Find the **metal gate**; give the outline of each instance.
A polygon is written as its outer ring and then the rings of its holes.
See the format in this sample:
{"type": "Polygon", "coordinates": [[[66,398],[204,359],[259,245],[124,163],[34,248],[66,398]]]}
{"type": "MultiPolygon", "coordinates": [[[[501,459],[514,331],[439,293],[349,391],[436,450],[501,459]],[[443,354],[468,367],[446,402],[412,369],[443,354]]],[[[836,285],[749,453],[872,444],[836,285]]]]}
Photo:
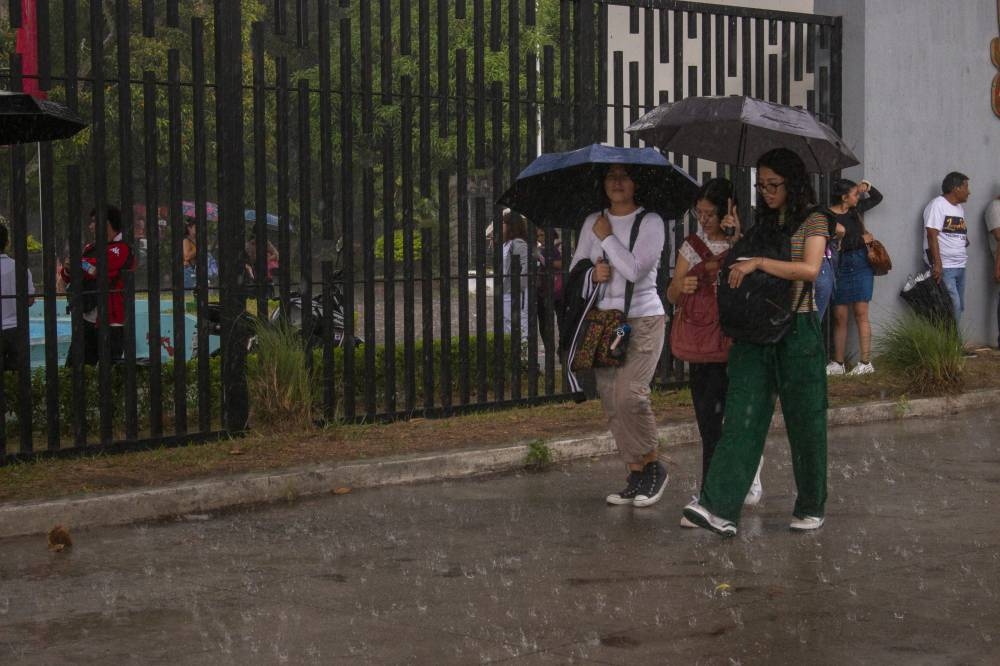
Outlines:
{"type": "MultiPolygon", "coordinates": [[[[327,420],[443,416],[469,410],[563,399],[567,396],[550,321],[553,303],[537,296],[555,277],[532,262],[527,271],[528,317],[504,334],[501,247],[485,238],[488,226],[500,227],[495,198],[539,151],[563,150],[601,140],[624,145],[623,127],[655,104],[697,94],[745,94],[807,107],[840,129],[840,19],[663,0],[342,0],[192,3],[115,0],[54,3],[44,0],[10,0],[5,19],[26,36],[18,48],[8,43],[10,89],[36,88],[76,110],[91,122],[88,132],[66,142],[7,148],[0,211],[9,218],[15,264],[31,268],[37,302],[34,307],[20,282],[15,297],[26,352],[5,376],[0,405],[0,460],[183,442],[253,427],[247,382],[249,320],[294,315],[302,329],[321,331],[308,359],[317,372],[319,413],[327,420]],[[111,204],[122,209],[123,235],[141,261],[125,278],[124,356],[113,360],[107,324],[97,325],[101,363],[65,367],[65,347],[89,325],[76,309],[67,314],[56,276],[58,264],[79,265],[89,211],[111,204]],[[194,219],[196,256],[185,280],[185,218],[194,219]]],[[[671,157],[696,177],[726,169],[677,154],[671,157]]],[[[683,380],[683,368],[665,353],[658,381],[683,380]]],[[[676,245],[664,251],[664,285],[676,245]]],[[[746,173],[734,176],[751,201],[746,173]]],[[[569,257],[573,238],[566,234],[563,251],[569,257]]]]}

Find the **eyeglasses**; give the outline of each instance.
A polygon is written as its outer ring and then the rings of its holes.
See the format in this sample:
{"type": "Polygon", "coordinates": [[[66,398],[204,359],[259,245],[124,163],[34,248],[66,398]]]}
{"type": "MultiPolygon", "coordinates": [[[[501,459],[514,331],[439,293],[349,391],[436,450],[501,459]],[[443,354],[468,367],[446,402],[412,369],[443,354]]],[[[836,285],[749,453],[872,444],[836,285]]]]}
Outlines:
{"type": "Polygon", "coordinates": [[[785,181],[781,181],[779,182],[761,183],[759,182],[755,184],[756,189],[761,192],[766,192],[769,194],[773,194],[777,192],[777,190],[785,184],[785,181]]]}
{"type": "Polygon", "coordinates": [[[689,211],[692,216],[693,217],[700,220],[706,220],[716,218],[718,215],[716,210],[714,207],[710,210],[699,210],[698,208],[694,207],[689,211]]]}

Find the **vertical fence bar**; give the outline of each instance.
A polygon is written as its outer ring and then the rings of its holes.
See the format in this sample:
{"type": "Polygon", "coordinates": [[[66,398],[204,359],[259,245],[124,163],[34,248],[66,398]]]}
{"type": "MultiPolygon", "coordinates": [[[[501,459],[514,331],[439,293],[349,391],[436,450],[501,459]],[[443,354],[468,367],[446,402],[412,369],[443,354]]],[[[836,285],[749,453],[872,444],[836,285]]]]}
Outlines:
{"type": "Polygon", "coordinates": [[[647,8],[644,12],[644,32],[643,55],[644,74],[643,83],[643,114],[656,106],[654,97],[655,85],[655,64],[656,60],[655,49],[655,11],[647,8]]]}
{"type": "MultiPolygon", "coordinates": [[[[28,283],[29,279],[27,241],[27,195],[25,179],[25,147],[21,145],[11,146],[12,206],[13,222],[9,241],[12,246],[15,264],[18,268],[15,274],[15,295],[12,304],[16,312],[28,313],[28,283]]],[[[17,421],[19,432],[19,452],[24,453],[33,453],[32,395],[29,344],[29,325],[16,327],[17,344],[24,353],[18,354],[18,367],[1,369],[0,378],[9,370],[16,370],[18,393],[16,404],[17,421]]],[[[6,435],[5,417],[0,422],[0,426],[6,435]]],[[[15,82],[16,89],[21,87],[21,82],[15,82]]],[[[1,392],[5,393],[6,382],[1,392]]],[[[27,317],[17,316],[22,320],[27,317]]]]}
{"type": "Polygon", "coordinates": [[[752,95],[752,84],[753,80],[752,59],[751,26],[753,19],[744,16],[740,18],[742,63],[741,61],[741,74],[743,95],[748,96],[752,95]]]}
{"type": "MultiPolygon", "coordinates": [[[[93,192],[96,214],[97,291],[98,295],[97,321],[98,325],[98,390],[100,396],[109,396],[111,389],[111,357],[108,309],[110,293],[106,246],[108,239],[105,232],[107,225],[107,173],[105,169],[95,167],[92,171],[94,188],[93,192]]],[[[104,61],[104,14],[100,2],[90,4],[91,74],[92,108],[91,139],[90,143],[92,164],[105,165],[106,135],[104,61]]],[[[103,446],[111,443],[113,433],[112,410],[100,410],[100,441],[103,446]]]]}
{"type": "MultiPolygon", "coordinates": [[[[340,119],[341,141],[341,193],[342,235],[345,252],[343,256],[344,313],[343,374],[344,379],[343,414],[346,419],[352,419],[355,414],[355,318],[354,314],[355,292],[354,190],[352,173],[354,134],[353,121],[351,19],[343,18],[340,22],[341,115],[340,119]]],[[[323,244],[332,243],[334,233],[333,216],[333,191],[332,144],[330,140],[332,133],[332,116],[327,126],[331,131],[322,131],[321,144],[321,164],[323,175],[323,197],[326,207],[323,212],[323,244]]],[[[332,293],[332,264],[328,261],[323,264],[324,300],[324,334],[332,333],[332,306],[326,295],[332,293]]],[[[324,342],[324,371],[330,397],[329,409],[332,417],[335,397],[332,344],[324,342]]],[[[325,76],[321,73],[321,107],[328,106],[329,92],[329,71],[325,76]]]]}
{"type": "MultiPolygon", "coordinates": [[[[253,232],[255,255],[248,259],[254,263],[256,311],[259,321],[267,321],[269,316],[269,306],[270,280],[268,263],[267,214],[267,127],[265,91],[266,84],[264,60],[264,50],[265,28],[263,22],[252,22],[250,40],[252,67],[252,105],[254,184],[254,219],[253,232]]],[[[279,226],[286,222],[279,219],[279,226]]]]}
{"type": "MultiPolygon", "coordinates": [[[[83,352],[83,322],[79,291],[70,295],[72,305],[71,312],[72,333],[69,354],[74,360],[71,366],[72,408],[72,425],[74,445],[79,448],[85,447],[88,428],[87,389],[84,373],[84,365],[80,362],[83,352]]],[[[71,284],[79,286],[82,282],[81,255],[82,243],[82,232],[79,213],[81,206],[80,188],[81,180],[78,165],[72,164],[66,168],[67,198],[67,224],[69,240],[70,274],[71,284]]]]}
{"type": "MultiPolygon", "coordinates": [[[[396,273],[395,243],[396,235],[396,213],[395,202],[396,198],[395,139],[392,134],[390,123],[386,123],[382,129],[382,154],[383,244],[384,326],[385,334],[382,372],[384,376],[385,396],[385,413],[393,414],[397,411],[396,392],[396,273]]],[[[393,12],[391,0],[381,0],[380,9],[381,73],[381,104],[388,108],[393,104],[392,85],[392,64],[393,12]]]]}
{"type": "MultiPolygon", "coordinates": [[[[448,49],[449,39],[449,23],[448,10],[449,0],[438,0],[437,5],[437,68],[438,90],[438,137],[443,138],[448,137],[449,115],[449,96],[450,92],[449,73],[449,53],[448,49]]],[[[516,0],[511,2],[511,6],[516,6],[516,0]]],[[[367,3],[362,3],[363,8],[367,3]]]]}
{"type": "Polygon", "coordinates": [[[433,319],[433,266],[432,237],[430,228],[421,225],[420,229],[421,247],[421,262],[422,358],[423,380],[422,388],[423,398],[423,406],[425,413],[430,411],[434,406],[434,342],[433,319]]]}
{"type": "Polygon", "coordinates": [[[155,439],[161,436],[163,422],[161,372],[160,279],[158,207],[159,193],[157,93],[155,75],[152,71],[145,71],[143,77],[143,121],[145,177],[144,191],[147,226],[151,230],[147,235],[147,314],[148,324],[147,347],[149,351],[150,436],[155,439]]]}
{"type": "Polygon", "coordinates": [[[713,19],[715,31],[715,95],[725,95],[726,61],[725,57],[726,37],[726,17],[723,15],[715,15],[713,19]]]}
{"type": "Polygon", "coordinates": [[[245,302],[237,281],[244,269],[242,259],[245,223],[243,209],[245,182],[243,138],[244,134],[242,85],[242,11],[240,3],[216,3],[214,13],[216,30],[215,51],[218,186],[220,210],[220,252],[222,316],[222,330],[230,336],[222,335],[223,420],[225,429],[238,432],[246,427],[249,414],[245,340],[230,333],[241,329],[245,302]]]}
{"type": "Polygon", "coordinates": [[[624,146],[624,52],[616,50],[613,54],[613,87],[612,93],[613,103],[613,141],[615,146],[624,146]]]}
{"type": "MultiPolygon", "coordinates": [[[[291,139],[289,129],[291,125],[290,95],[288,61],[285,56],[276,56],[275,61],[275,121],[276,153],[276,189],[279,224],[278,233],[278,249],[281,259],[278,270],[280,309],[283,320],[287,321],[290,314],[292,263],[290,240],[291,206],[289,147],[291,139]]],[[[300,261],[305,261],[306,257],[300,257],[300,261]]]]}
{"type": "Polygon", "coordinates": [[[764,99],[765,95],[765,67],[766,63],[765,52],[765,38],[764,33],[765,23],[765,19],[758,18],[754,20],[754,94],[757,98],[764,99]]]}
{"type": "MultiPolygon", "coordinates": [[[[636,61],[629,61],[629,123],[635,122],[640,115],[640,102],[638,80],[639,82],[639,63],[636,61]]],[[[637,138],[633,135],[629,135],[629,147],[638,147],[639,143],[637,138]]]]}
{"type": "Polygon", "coordinates": [[[205,98],[204,23],[202,18],[191,18],[192,121],[193,143],[193,175],[196,227],[196,280],[197,288],[195,292],[198,325],[196,326],[197,360],[198,425],[200,432],[209,432],[212,422],[210,386],[209,332],[207,325],[209,288],[208,263],[209,245],[208,241],[207,196],[207,142],[205,122],[206,105],[205,98]]]}
{"type": "MultiPolygon", "coordinates": [[[[132,94],[130,82],[131,47],[130,42],[130,8],[127,0],[117,0],[115,4],[116,18],[118,97],[119,188],[123,222],[123,238],[134,253],[136,245],[134,229],[132,149],[131,121],[132,117],[132,94]]],[[[130,270],[124,273],[124,379],[125,440],[134,441],[138,436],[138,419],[135,328],[135,280],[134,271],[130,270]]],[[[133,254],[133,261],[138,263],[137,257],[133,254]]]]}
{"type": "Polygon", "coordinates": [[[179,51],[171,48],[168,52],[168,95],[169,131],[168,142],[169,164],[169,207],[168,220],[170,225],[173,316],[173,333],[174,432],[179,436],[187,431],[187,412],[185,308],[186,293],[183,278],[183,240],[185,229],[181,202],[183,195],[180,65],[179,51]]]}
{"type": "MultiPolygon", "coordinates": [[[[307,345],[306,364],[309,369],[313,370],[312,337],[309,333],[314,330],[312,301],[313,269],[312,235],[313,225],[312,219],[311,122],[312,118],[309,79],[302,78],[297,81],[298,141],[298,161],[299,247],[300,267],[298,293],[302,332],[307,332],[307,345]]],[[[328,410],[324,397],[324,414],[328,410]]]]}
{"type": "MultiPolygon", "coordinates": [[[[364,155],[360,161],[362,181],[362,236],[364,307],[364,337],[367,342],[364,346],[364,398],[366,416],[373,417],[376,413],[376,338],[375,287],[376,283],[374,246],[375,216],[375,176],[373,164],[376,154],[373,118],[374,112],[372,37],[372,17],[369,3],[360,3],[361,63],[361,115],[364,155]]],[[[391,250],[391,245],[384,245],[383,249],[391,250]]]]}
{"type": "MultiPolygon", "coordinates": [[[[494,206],[493,225],[493,243],[492,258],[493,262],[494,358],[492,363],[494,367],[494,401],[502,401],[504,397],[504,383],[507,367],[504,361],[504,339],[505,333],[503,287],[507,275],[503,268],[502,247],[504,239],[502,217],[494,206]]],[[[498,193],[501,189],[503,150],[503,115],[502,84],[494,81],[491,86],[492,163],[493,191],[498,193]]]]}
{"type": "Polygon", "coordinates": [[[414,120],[411,76],[405,75],[400,79],[401,101],[400,152],[403,247],[403,302],[404,324],[404,409],[406,414],[411,414],[415,410],[416,398],[414,296],[414,262],[413,171],[413,144],[412,140],[414,120]]]}
{"type": "Polygon", "coordinates": [[[781,83],[780,87],[781,93],[780,99],[782,104],[786,105],[790,104],[791,78],[791,25],[789,21],[783,20],[781,26],[781,83]]]}
{"type": "Polygon", "coordinates": [[[297,47],[302,48],[308,46],[309,42],[308,21],[309,9],[307,0],[296,0],[296,43],[297,47]]]}
{"type": "Polygon", "coordinates": [[[452,377],[453,373],[451,360],[452,342],[451,315],[452,283],[451,267],[450,200],[450,175],[448,170],[438,170],[438,237],[439,259],[440,337],[440,395],[441,405],[446,415],[450,412],[452,405],[452,377]]]}
{"type": "MultiPolygon", "coordinates": [[[[534,252],[530,250],[537,247],[537,231],[533,222],[528,228],[529,263],[527,275],[528,281],[528,305],[527,309],[528,323],[528,399],[537,399],[539,378],[538,345],[540,319],[538,315],[539,297],[538,285],[540,284],[538,272],[539,261],[534,260],[534,252]]],[[[530,164],[538,154],[538,129],[539,113],[537,87],[538,89],[538,66],[535,52],[528,52],[525,57],[526,84],[525,95],[526,127],[525,162],[530,164]]]]}
{"type": "Polygon", "coordinates": [[[458,48],[455,53],[456,107],[456,147],[457,253],[458,319],[458,357],[459,361],[458,378],[459,405],[465,406],[470,403],[469,324],[470,314],[468,281],[469,273],[469,213],[468,134],[467,79],[467,50],[458,48]]]}
{"type": "Polygon", "coordinates": [[[707,13],[701,13],[701,95],[710,95],[712,88],[712,29],[711,27],[712,15],[707,13]]]}
{"type": "MultiPolygon", "coordinates": [[[[543,62],[542,85],[543,89],[542,104],[542,153],[554,151],[555,142],[555,125],[556,111],[554,107],[555,72],[555,51],[553,45],[545,45],[543,52],[543,62]]],[[[545,395],[555,394],[555,365],[559,337],[557,328],[558,318],[554,317],[555,308],[553,296],[555,280],[554,269],[547,264],[545,277],[546,297],[545,327],[546,326],[545,395]]],[[[550,257],[553,252],[553,230],[546,229],[546,249],[550,257]]],[[[564,260],[562,265],[567,268],[569,262],[564,260]]]]}
{"type": "Polygon", "coordinates": [[[794,25],[794,43],[793,58],[794,80],[798,82],[803,81],[804,76],[804,24],[797,21],[794,25]]]}
{"type": "Polygon", "coordinates": [[[572,117],[572,112],[574,105],[572,101],[572,89],[573,73],[571,66],[574,60],[574,41],[571,36],[571,26],[570,11],[575,5],[575,0],[561,0],[560,5],[559,40],[559,98],[560,102],[559,127],[559,137],[567,141],[573,136],[572,117]]]}

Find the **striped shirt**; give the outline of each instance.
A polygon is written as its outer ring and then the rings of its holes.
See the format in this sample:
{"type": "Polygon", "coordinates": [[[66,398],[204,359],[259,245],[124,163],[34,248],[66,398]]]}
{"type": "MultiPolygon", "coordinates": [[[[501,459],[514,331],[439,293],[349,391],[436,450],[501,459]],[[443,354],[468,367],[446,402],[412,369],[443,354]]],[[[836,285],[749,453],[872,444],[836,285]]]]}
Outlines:
{"type": "MultiPolygon", "coordinates": [[[[829,239],[828,222],[826,216],[818,212],[814,212],[803,222],[791,238],[791,261],[803,261],[806,239],[813,236],[821,236],[829,239]]],[[[814,299],[811,294],[804,299],[797,309],[798,313],[805,313],[817,311],[814,299]]],[[[797,280],[793,282],[792,295],[792,306],[794,307],[798,302],[805,285],[805,281],[797,280]]]]}

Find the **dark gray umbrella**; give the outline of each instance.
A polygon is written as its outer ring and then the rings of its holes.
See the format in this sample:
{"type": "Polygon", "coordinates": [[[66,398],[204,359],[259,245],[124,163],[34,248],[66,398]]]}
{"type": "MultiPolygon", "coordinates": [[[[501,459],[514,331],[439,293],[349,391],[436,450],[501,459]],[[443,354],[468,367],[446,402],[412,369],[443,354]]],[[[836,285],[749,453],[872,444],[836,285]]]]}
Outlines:
{"type": "Polygon", "coordinates": [[[832,128],[818,120],[806,110],[742,96],[722,97],[692,97],[659,106],[638,119],[625,130],[644,141],[665,151],[694,156],[720,163],[741,166],[754,166],[761,155],[774,148],[788,148],[800,156],[809,172],[817,173],[834,171],[855,165],[860,162],[832,128]]]}
{"type": "Polygon", "coordinates": [[[38,99],[26,93],[0,91],[0,145],[20,144],[69,138],[87,126],[86,122],[74,112],[63,105],[51,101],[38,99]]]}

